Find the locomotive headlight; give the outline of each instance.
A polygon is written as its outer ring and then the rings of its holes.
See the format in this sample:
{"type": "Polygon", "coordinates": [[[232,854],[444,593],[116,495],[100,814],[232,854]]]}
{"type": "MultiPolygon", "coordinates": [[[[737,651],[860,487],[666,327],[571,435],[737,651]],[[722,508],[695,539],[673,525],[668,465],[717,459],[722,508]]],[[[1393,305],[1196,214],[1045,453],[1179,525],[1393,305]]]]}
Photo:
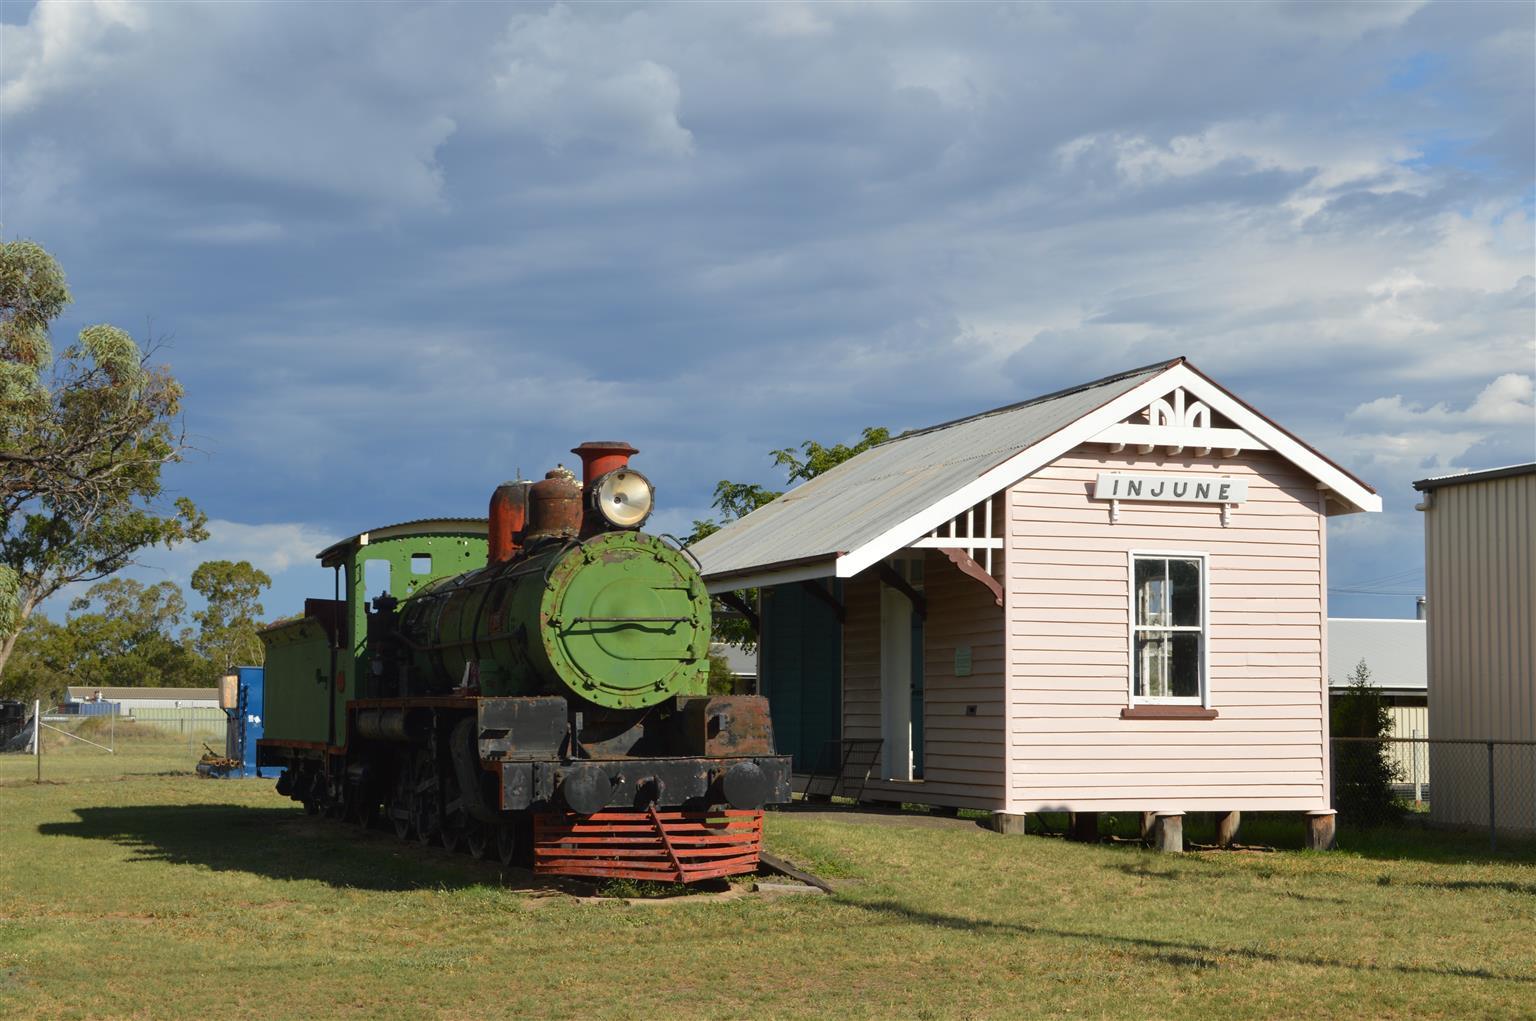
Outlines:
{"type": "Polygon", "coordinates": [[[654,490],[652,484],[640,473],[626,467],[609,472],[596,479],[591,487],[591,499],[594,507],[608,523],[617,528],[637,528],[646,520],[653,508],[654,490]]]}

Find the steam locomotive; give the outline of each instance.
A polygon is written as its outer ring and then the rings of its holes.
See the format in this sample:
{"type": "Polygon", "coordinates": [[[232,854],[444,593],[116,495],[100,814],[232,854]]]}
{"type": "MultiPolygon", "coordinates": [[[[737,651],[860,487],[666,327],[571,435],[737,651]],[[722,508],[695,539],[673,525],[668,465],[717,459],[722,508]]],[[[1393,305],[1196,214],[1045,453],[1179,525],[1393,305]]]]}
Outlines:
{"type": "Polygon", "coordinates": [[[763,807],[790,800],[790,759],[775,754],[766,699],[754,696],[709,696],[707,689],[711,602],[696,567],[676,543],[641,531],[654,503],[654,488],[628,461],[636,449],[618,441],[580,444],[583,480],[558,467],[539,481],[504,482],[491,496],[488,519],[423,519],[365,532],[327,547],[317,558],[334,573],[334,598],[305,600],[304,615],[266,627],[266,719],[257,762],[284,770],[277,788],[311,812],[364,825],[388,824],[399,837],[531,865],[538,873],[690,881],[754,871],[760,851],[763,807]]]}

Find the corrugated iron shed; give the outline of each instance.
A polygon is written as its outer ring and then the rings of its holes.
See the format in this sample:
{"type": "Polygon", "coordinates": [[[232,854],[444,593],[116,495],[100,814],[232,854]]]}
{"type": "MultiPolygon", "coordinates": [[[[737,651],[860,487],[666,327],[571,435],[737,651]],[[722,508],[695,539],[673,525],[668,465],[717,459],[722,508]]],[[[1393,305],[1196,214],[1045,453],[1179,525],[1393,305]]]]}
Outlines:
{"type": "Polygon", "coordinates": [[[1427,478],[1413,483],[1415,490],[1427,491],[1446,486],[1485,481],[1514,476],[1536,473],[1536,462],[1532,462],[1489,469],[1461,472],[1427,478]]]}
{"type": "Polygon", "coordinates": [[[1330,686],[1336,689],[1347,686],[1357,664],[1363,660],[1370,670],[1372,683],[1384,691],[1423,694],[1428,688],[1426,621],[1413,619],[1328,618],[1328,669],[1330,686]]]}
{"type": "Polygon", "coordinates": [[[906,433],[869,450],[794,489],[691,547],[707,578],[721,578],[771,567],[833,559],[866,543],[907,519],[916,507],[926,506],[953,494],[1013,456],[1177,363],[1178,359],[1144,367],[970,417],[906,433]]]}

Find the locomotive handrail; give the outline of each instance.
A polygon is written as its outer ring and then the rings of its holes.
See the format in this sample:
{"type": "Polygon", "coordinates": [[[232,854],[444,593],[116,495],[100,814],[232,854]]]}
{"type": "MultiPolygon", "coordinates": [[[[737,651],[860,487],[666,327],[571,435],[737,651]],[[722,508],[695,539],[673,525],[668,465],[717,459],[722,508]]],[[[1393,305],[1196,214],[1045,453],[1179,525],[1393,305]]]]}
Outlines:
{"type": "Polygon", "coordinates": [[[572,625],[584,622],[622,623],[657,623],[668,622],[676,624],[694,620],[689,616],[579,616],[571,618],[572,625]]]}
{"type": "Polygon", "coordinates": [[[692,561],[697,570],[702,570],[702,564],[686,543],[676,536],[669,533],[661,533],[658,537],[666,540],[670,540],[675,549],[692,561]]]}

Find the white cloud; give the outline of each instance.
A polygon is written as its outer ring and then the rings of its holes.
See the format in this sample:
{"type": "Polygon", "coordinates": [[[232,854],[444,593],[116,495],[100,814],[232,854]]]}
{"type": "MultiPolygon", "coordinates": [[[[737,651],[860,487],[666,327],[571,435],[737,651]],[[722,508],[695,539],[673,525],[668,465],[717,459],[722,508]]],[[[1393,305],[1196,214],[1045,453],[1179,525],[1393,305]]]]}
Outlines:
{"type": "MultiPolygon", "coordinates": [[[[77,3],[42,0],[25,25],[8,25],[0,37],[4,68],[0,91],[9,137],[66,139],[87,184],[119,172],[152,172],[174,177],[221,175],[371,201],[430,207],[440,202],[441,172],[435,156],[456,125],[412,88],[415,64],[390,60],[394,34],[409,31],[419,15],[376,22],[349,18],[341,9],[311,11],[311,18],[267,17],[257,6],[233,4],[204,7],[111,0],[77,3]],[[346,88],[342,63],[364,67],[364,89],[346,88]],[[397,102],[380,103],[371,90],[392,92],[397,102]],[[303,50],[312,50],[312,59],[292,59],[303,50]]],[[[28,206],[21,211],[42,218],[48,209],[28,206]]]]}
{"type": "Polygon", "coordinates": [[[1373,424],[1446,427],[1523,425],[1536,432],[1536,405],[1533,401],[1533,376],[1508,372],[1488,384],[1467,407],[1457,410],[1440,401],[1427,407],[1412,404],[1399,395],[1384,397],[1359,405],[1349,413],[1348,418],[1373,424]]]}
{"type": "Polygon", "coordinates": [[[671,67],[645,56],[645,14],[638,12],[618,21],[593,21],[578,17],[562,4],[536,14],[519,14],[513,18],[497,50],[500,66],[492,77],[495,99],[491,117],[502,124],[531,130],[547,144],[559,149],[584,140],[617,145],[620,149],[666,156],[685,156],[693,153],[693,135],[679,122],[680,86],[677,74],[671,67]]]}

